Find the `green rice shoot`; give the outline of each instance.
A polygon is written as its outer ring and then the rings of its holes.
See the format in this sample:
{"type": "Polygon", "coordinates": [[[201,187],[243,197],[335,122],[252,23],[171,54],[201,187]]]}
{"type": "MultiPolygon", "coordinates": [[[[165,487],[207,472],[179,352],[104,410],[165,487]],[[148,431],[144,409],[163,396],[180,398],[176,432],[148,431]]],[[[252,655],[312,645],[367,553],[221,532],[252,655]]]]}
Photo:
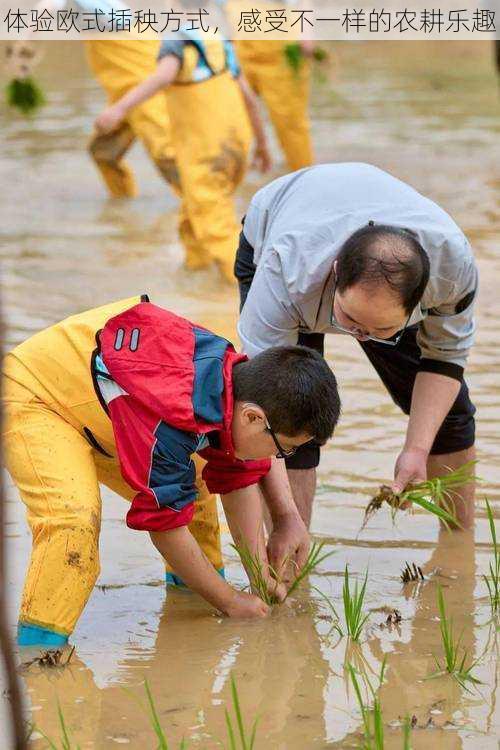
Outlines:
{"type": "Polygon", "coordinates": [[[353,591],[351,588],[348,566],[346,565],[344,573],[344,580],[342,593],[345,623],[346,623],[345,629],[342,628],[336,608],[330,598],[324,593],[316,587],[313,588],[327,604],[329,608],[333,613],[334,619],[330,632],[333,630],[341,637],[349,636],[353,642],[359,642],[364,626],[369,616],[363,608],[366,593],[366,589],[368,577],[368,571],[366,571],[364,580],[361,587],[356,579],[353,591]]]}
{"type": "Polygon", "coordinates": [[[418,506],[439,518],[446,527],[453,526],[460,527],[454,508],[454,499],[459,497],[458,489],[477,479],[473,471],[475,461],[471,461],[454,470],[440,477],[436,477],[417,484],[411,485],[398,495],[394,494],[389,486],[383,485],[376,496],[372,499],[366,508],[362,529],[374,513],[386,502],[390,506],[393,523],[400,506],[407,502],[418,506]]]}
{"type": "Polygon", "coordinates": [[[60,703],[57,700],[57,710],[61,733],[60,742],[60,747],[59,749],[50,738],[37,726],[33,724],[32,730],[38,731],[49,744],[50,750],[81,750],[81,745],[73,745],[60,703]]]}
{"type": "Polygon", "coordinates": [[[431,678],[442,676],[446,674],[450,675],[466,690],[470,692],[467,686],[467,682],[475,686],[482,683],[471,674],[472,670],[478,662],[476,661],[471,662],[468,658],[468,652],[462,645],[463,630],[458,639],[455,635],[452,618],[447,615],[443,593],[441,587],[438,583],[438,604],[440,620],[440,629],[444,658],[444,665],[435,658],[438,671],[431,676],[431,678]]]}
{"type": "MultiPolygon", "coordinates": [[[[268,589],[268,580],[265,576],[262,561],[249,548],[247,543],[243,541],[241,543],[230,545],[236,550],[249,577],[252,590],[269,606],[279,603],[268,589]]],[[[312,573],[318,566],[322,562],[333,554],[333,551],[323,553],[324,542],[313,542],[310,549],[308,556],[303,566],[298,572],[294,580],[288,590],[286,598],[294,592],[306,577],[312,573]]],[[[276,580],[277,584],[281,583],[281,578],[271,565],[269,571],[272,577],[276,580]]],[[[284,565],[286,568],[287,562],[285,559],[284,565]]]]}
{"type": "Polygon", "coordinates": [[[225,715],[227,731],[229,743],[229,750],[253,750],[255,743],[258,720],[258,717],[254,720],[249,736],[245,729],[239,697],[235,681],[232,673],[230,677],[232,704],[235,716],[236,731],[229,711],[225,708],[225,715]]]}
{"type": "Polygon", "coordinates": [[[403,750],[411,750],[411,730],[412,726],[409,716],[406,716],[403,726],[403,750]]]}
{"type": "Polygon", "coordinates": [[[304,565],[298,573],[288,590],[287,597],[292,594],[306,577],[316,570],[316,569],[322,562],[333,554],[333,551],[323,553],[324,542],[313,542],[310,549],[309,553],[304,565]]]}
{"type": "Polygon", "coordinates": [[[366,571],[363,583],[360,588],[357,579],[354,585],[354,589],[351,592],[348,566],[346,565],[344,574],[343,595],[344,614],[346,623],[347,634],[353,641],[358,642],[365,624],[369,615],[363,611],[364,602],[368,577],[368,571],[366,571]]]}
{"type": "Polygon", "coordinates": [[[364,740],[361,746],[362,750],[384,750],[384,726],[381,705],[377,692],[383,682],[385,672],[386,662],[384,657],[379,677],[379,684],[377,690],[373,688],[370,680],[366,678],[369,690],[372,696],[372,705],[371,709],[363,697],[357,671],[350,663],[346,665],[356,697],[361,714],[362,720],[364,740]]]}
{"type": "Polygon", "coordinates": [[[486,511],[488,519],[493,548],[493,558],[489,564],[489,575],[482,575],[487,586],[490,604],[492,619],[498,618],[500,610],[500,551],[497,540],[494,515],[487,499],[486,502],[486,511]]]}
{"type": "MultiPolygon", "coordinates": [[[[265,576],[262,562],[258,556],[252,552],[245,541],[231,545],[239,555],[242,563],[248,575],[252,591],[264,601],[267,605],[271,606],[277,602],[276,598],[268,591],[268,578],[265,576]]],[[[270,573],[276,578],[275,571],[269,566],[270,573]]]]}
{"type": "Polygon", "coordinates": [[[46,103],[45,97],[41,89],[34,79],[30,77],[24,78],[14,78],[7,84],[6,91],[6,98],[8,105],[19,110],[25,115],[31,114],[46,103]]]}

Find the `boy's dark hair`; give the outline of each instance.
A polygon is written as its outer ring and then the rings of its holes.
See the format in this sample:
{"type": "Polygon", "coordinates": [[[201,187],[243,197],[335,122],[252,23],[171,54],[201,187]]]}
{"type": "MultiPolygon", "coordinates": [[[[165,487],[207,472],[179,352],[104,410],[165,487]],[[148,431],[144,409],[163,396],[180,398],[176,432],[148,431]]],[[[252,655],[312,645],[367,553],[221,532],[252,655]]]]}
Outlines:
{"type": "Polygon", "coordinates": [[[332,435],[340,414],[340,400],[335,376],[322,356],[314,350],[303,346],[281,346],[267,349],[250,360],[239,363],[233,368],[233,391],[235,400],[242,402],[248,401],[256,404],[262,408],[273,431],[289,437],[304,433],[323,443],[332,435]]]}
{"type": "Polygon", "coordinates": [[[410,230],[387,225],[375,225],[371,221],[368,225],[358,230],[347,239],[337,257],[337,289],[342,292],[356,284],[376,285],[382,281],[388,284],[398,296],[405,311],[409,315],[421,299],[429,279],[430,267],[428,256],[416,237],[410,230]]]}

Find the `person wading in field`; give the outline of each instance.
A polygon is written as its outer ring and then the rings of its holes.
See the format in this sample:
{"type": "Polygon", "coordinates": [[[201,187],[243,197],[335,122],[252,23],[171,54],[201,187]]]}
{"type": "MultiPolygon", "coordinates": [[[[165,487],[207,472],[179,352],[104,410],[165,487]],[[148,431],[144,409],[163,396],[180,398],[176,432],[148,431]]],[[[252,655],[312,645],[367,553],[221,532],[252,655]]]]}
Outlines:
{"type": "MultiPolygon", "coordinates": [[[[324,334],[346,334],[355,337],[397,405],[410,417],[403,446],[395,464],[393,490],[400,493],[408,484],[445,473],[474,459],[475,413],[463,375],[474,334],[473,310],[479,276],[470,245],[460,228],[444,210],[398,179],[367,163],[341,163],[313,166],[279,178],[255,193],[245,216],[235,266],[241,297],[241,313],[238,329],[245,353],[251,357],[271,346],[300,343],[323,352],[324,334]]],[[[306,524],[310,521],[321,447],[308,443],[291,458],[275,464],[272,471],[284,473],[285,462],[296,504],[306,524]]],[[[471,482],[455,499],[456,520],[465,528],[473,523],[474,486],[471,482]]]]}

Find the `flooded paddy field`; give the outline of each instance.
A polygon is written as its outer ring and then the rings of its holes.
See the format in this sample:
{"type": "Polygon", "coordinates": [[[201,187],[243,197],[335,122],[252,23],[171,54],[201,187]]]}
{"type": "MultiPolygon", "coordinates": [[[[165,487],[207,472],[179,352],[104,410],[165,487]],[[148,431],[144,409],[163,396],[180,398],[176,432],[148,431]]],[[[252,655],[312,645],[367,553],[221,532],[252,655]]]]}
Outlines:
{"type": "MultiPolygon", "coordinates": [[[[323,452],[312,524],[313,536],[332,552],[288,606],[279,607],[265,622],[240,622],[222,619],[192,593],[165,591],[163,565],[145,534],[126,529],[124,501],[103,489],[101,576],[72,639],[76,649],[67,668],[42,669],[35,664],[21,673],[32,722],[55,740],[60,736],[56,707],[59,700],[76,747],[102,749],[119,745],[144,750],[156,747],[145,704],[144,679],[148,680],[163,728],[173,749],[186,737],[189,748],[210,749],[228,745],[223,708],[231,706],[230,675],[235,676],[245,721],[258,717],[256,749],[358,748],[362,742],[362,718],[344,665],[349,662],[375,684],[385,657],[387,674],[379,691],[388,750],[403,748],[403,720],[412,718],[411,748],[461,750],[498,748],[500,728],[497,650],[485,582],[492,550],[483,497],[487,496],[497,517],[500,511],[500,104],[492,51],[489,43],[370,43],[335,44],[332,76],[315,86],[312,114],[317,161],[369,161],[401,178],[442,205],[465,231],[474,246],[482,276],[477,310],[478,336],[467,373],[477,413],[480,486],[474,532],[449,534],[423,511],[402,515],[393,527],[388,509],[379,511],[359,534],[365,505],[380,483],[388,480],[403,439],[405,420],[390,400],[355,341],[343,336],[327,339],[327,356],[340,382],[344,413],[334,438],[323,452]],[[479,660],[473,672],[481,684],[466,690],[450,677],[427,678],[436,670],[435,657],[442,658],[437,594],[440,584],[447,608],[471,658],[479,660]],[[365,606],[369,615],[359,647],[331,631],[331,613],[322,594],[327,594],[340,612],[345,564],[359,580],[369,571],[365,606]],[[399,576],[407,561],[421,566],[426,580],[403,585],[399,576]],[[402,615],[399,623],[386,622],[394,608],[402,615]]],[[[108,200],[85,150],[92,123],[104,100],[101,91],[88,73],[80,43],[48,43],[39,75],[49,102],[34,120],[24,120],[4,110],[0,112],[1,233],[2,297],[9,346],[76,311],[147,291],[152,299],[235,340],[237,296],[209,272],[190,277],[181,268],[181,250],[176,235],[176,203],[138,145],[129,157],[138,177],[140,196],[132,201],[108,200]]],[[[14,635],[20,591],[30,548],[30,536],[17,492],[7,478],[10,624],[14,635]]],[[[226,566],[230,580],[245,585],[244,574],[226,535],[226,566]]],[[[264,180],[251,172],[238,196],[240,210],[264,180]]],[[[30,741],[34,750],[48,746],[38,730],[30,741]]],[[[28,651],[19,657],[23,662],[36,655],[28,651]]]]}

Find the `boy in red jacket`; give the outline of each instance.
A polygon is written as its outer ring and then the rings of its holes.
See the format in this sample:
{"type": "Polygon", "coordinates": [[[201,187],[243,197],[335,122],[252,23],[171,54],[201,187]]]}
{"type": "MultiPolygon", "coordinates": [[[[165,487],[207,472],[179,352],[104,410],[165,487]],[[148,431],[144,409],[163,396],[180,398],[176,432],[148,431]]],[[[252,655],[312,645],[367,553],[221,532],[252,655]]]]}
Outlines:
{"type": "MultiPolygon", "coordinates": [[[[27,507],[33,538],[33,550],[22,599],[18,635],[20,645],[64,645],[83,609],[99,573],[98,545],[101,511],[99,481],[131,501],[126,524],[131,528],[148,531],[155,546],[181,581],[227,615],[237,617],[263,617],[269,608],[256,596],[233,589],[223,578],[215,500],[205,492],[196,477],[196,455],[207,461],[202,474],[210,492],[219,492],[234,541],[244,540],[268,572],[259,484],[278,518],[294,518],[287,488],[274,486],[268,474],[273,456],[283,457],[313,438],[322,442],[331,437],[340,411],[335,377],[319,354],[303,347],[279,347],[268,350],[249,361],[226,340],[140,297],[126,300],[77,315],[31,337],[4,358],[5,451],[7,466],[27,507]]],[[[287,591],[268,574],[269,588],[281,599],[287,591]]]]}

